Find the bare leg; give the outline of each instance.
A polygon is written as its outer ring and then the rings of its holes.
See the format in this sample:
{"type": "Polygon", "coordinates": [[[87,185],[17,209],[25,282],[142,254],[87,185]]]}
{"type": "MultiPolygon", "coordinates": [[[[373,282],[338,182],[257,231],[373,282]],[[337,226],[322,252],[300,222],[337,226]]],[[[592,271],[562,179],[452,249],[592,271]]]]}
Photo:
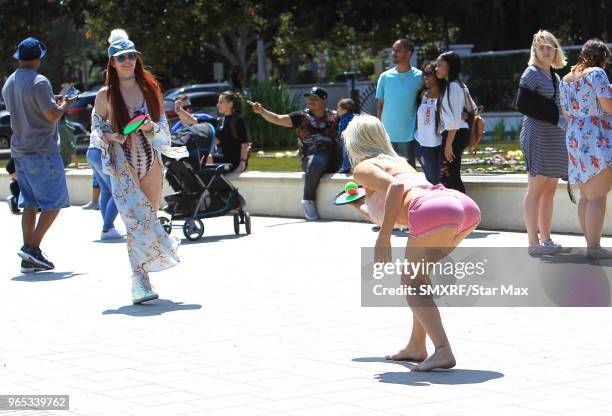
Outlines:
{"type": "Polygon", "coordinates": [[[557,178],[547,178],[546,182],[544,186],[539,200],[538,215],[538,221],[540,238],[543,242],[551,239],[551,228],[553,212],[553,202],[558,180],[557,178]]]}
{"type": "Polygon", "coordinates": [[[587,247],[598,247],[600,243],[606,209],[607,195],[612,185],[612,167],[604,170],[589,180],[584,186],[587,201],[585,209],[585,228],[586,232],[585,237],[587,240],[587,247]]]}
{"type": "Polygon", "coordinates": [[[24,244],[30,247],[36,247],[33,245],[33,240],[36,224],[37,209],[33,208],[24,208],[22,216],[22,226],[23,240],[24,244]]]}
{"type": "Polygon", "coordinates": [[[40,214],[31,242],[32,241],[31,245],[29,244],[32,247],[39,247],[46,233],[59,214],[59,209],[44,211],[40,214]]]}
{"type": "Polygon", "coordinates": [[[32,248],[37,248],[39,247],[44,236],[56,218],[59,213],[59,209],[45,211],[41,213],[37,221],[36,222],[37,213],[37,209],[33,208],[25,208],[22,217],[22,228],[24,244],[32,248]]]}
{"type": "Polygon", "coordinates": [[[392,355],[387,355],[384,359],[396,361],[424,361],[428,356],[426,348],[426,334],[425,329],[416,316],[413,313],[413,322],[411,335],[408,344],[398,352],[392,355]]]}
{"type": "Polygon", "coordinates": [[[541,176],[534,176],[528,175],[528,189],[524,199],[523,207],[524,209],[524,216],[529,242],[529,246],[539,246],[538,225],[540,198],[546,183],[547,177],[541,176]]]}
{"type": "Polygon", "coordinates": [[[140,188],[149,200],[156,211],[158,210],[160,203],[163,184],[163,172],[160,164],[155,160],[151,169],[139,182],[140,188]]]}
{"type": "Polygon", "coordinates": [[[100,188],[94,187],[92,187],[92,199],[90,199],[94,202],[98,202],[99,200],[100,192],[100,188]]]}
{"type": "Polygon", "coordinates": [[[590,239],[587,233],[585,214],[588,201],[582,189],[582,185],[580,185],[581,192],[581,196],[578,205],[578,216],[581,229],[587,241],[590,239]]]}

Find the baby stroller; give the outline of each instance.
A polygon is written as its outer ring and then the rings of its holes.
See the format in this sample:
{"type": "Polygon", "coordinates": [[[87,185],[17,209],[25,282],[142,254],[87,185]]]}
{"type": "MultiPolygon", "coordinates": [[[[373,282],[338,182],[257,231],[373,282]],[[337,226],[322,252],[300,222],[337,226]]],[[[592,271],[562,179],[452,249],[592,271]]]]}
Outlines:
{"type": "Polygon", "coordinates": [[[163,156],[164,165],[167,169],[165,177],[175,193],[164,197],[167,205],[163,210],[172,217],[159,217],[159,221],[167,233],[171,233],[173,220],[184,220],[183,229],[184,234],[187,239],[193,241],[200,239],[204,233],[204,225],[201,219],[233,214],[234,230],[236,235],[240,235],[240,225],[244,224],[246,234],[251,234],[251,227],[250,214],[244,210],[245,201],[238,191],[223,175],[231,170],[231,164],[205,164],[207,158],[214,143],[215,133],[214,127],[208,123],[201,123],[180,130],[172,139],[172,146],[186,146],[190,156],[179,160],[163,156]]]}

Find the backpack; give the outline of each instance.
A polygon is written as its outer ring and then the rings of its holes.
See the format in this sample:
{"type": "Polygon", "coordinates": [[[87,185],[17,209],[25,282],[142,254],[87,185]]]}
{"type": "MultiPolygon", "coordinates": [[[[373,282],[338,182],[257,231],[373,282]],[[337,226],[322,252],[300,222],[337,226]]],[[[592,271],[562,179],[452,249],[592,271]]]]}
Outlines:
{"type": "Polygon", "coordinates": [[[485,133],[485,121],[481,114],[484,108],[481,106],[474,107],[472,98],[468,91],[464,87],[464,92],[466,104],[466,108],[468,116],[467,121],[470,131],[468,147],[471,152],[475,153],[476,149],[485,133]]]}

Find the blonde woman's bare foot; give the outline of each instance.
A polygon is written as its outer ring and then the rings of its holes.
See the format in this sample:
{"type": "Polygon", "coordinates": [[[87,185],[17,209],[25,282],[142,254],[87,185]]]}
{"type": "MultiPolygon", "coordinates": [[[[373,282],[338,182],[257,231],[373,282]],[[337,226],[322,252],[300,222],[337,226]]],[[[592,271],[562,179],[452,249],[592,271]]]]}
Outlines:
{"type": "Polygon", "coordinates": [[[448,369],[453,367],[457,364],[452,351],[449,346],[445,346],[436,349],[436,350],[433,354],[420,364],[415,366],[411,368],[411,371],[422,372],[430,371],[434,369],[448,369]]]}
{"type": "Polygon", "coordinates": [[[395,354],[391,355],[386,355],[385,358],[386,360],[397,361],[416,361],[420,362],[426,359],[428,355],[425,346],[419,348],[408,344],[407,346],[395,354]]]}

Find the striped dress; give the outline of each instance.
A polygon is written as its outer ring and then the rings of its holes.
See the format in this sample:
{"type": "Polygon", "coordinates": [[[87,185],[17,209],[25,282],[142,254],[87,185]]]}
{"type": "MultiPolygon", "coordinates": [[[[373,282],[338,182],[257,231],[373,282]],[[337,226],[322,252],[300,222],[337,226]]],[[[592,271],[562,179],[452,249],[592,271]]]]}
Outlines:
{"type": "MultiPolygon", "coordinates": [[[[559,127],[550,123],[525,116],[520,134],[520,144],[526,160],[526,170],[532,176],[543,176],[566,179],[568,175],[568,158],[564,131],[559,127]]],[[[560,79],[558,75],[554,74],[556,78],[556,89],[551,79],[540,69],[534,65],[530,65],[523,73],[520,80],[520,87],[525,87],[549,99],[555,99],[558,108],[560,109],[559,87],[560,79]]]]}

